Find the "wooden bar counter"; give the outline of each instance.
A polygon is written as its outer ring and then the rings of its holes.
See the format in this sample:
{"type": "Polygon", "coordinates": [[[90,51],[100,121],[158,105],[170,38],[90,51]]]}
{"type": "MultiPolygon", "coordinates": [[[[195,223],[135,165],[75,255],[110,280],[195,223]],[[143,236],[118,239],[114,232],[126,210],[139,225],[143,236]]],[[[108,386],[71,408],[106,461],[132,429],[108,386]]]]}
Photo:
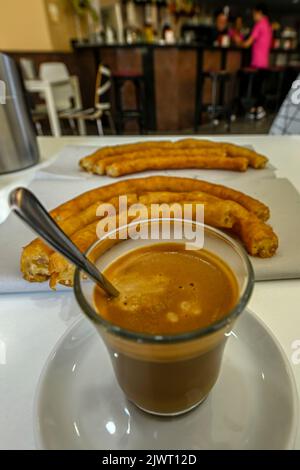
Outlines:
{"type": "MultiPolygon", "coordinates": [[[[101,45],[79,44],[74,43],[74,48],[79,60],[86,62],[86,56],[92,56],[97,65],[101,63],[111,68],[113,74],[125,71],[139,73],[144,75],[146,104],[145,102],[146,128],[150,131],[171,131],[188,129],[194,127],[194,120],[197,86],[199,78],[199,71],[215,70],[227,70],[231,72],[236,72],[241,68],[244,57],[244,51],[238,49],[224,48],[202,48],[196,45],[151,45],[147,44],[123,45],[101,45]]],[[[132,103],[133,94],[129,84],[123,95],[127,106],[132,103]]],[[[208,88],[204,92],[204,96],[209,96],[210,92],[208,88]]]]}
{"type": "MultiPolygon", "coordinates": [[[[121,45],[97,45],[72,43],[79,61],[86,62],[88,56],[92,56],[96,64],[102,63],[110,67],[112,73],[133,72],[144,74],[146,97],[145,101],[146,127],[149,131],[168,131],[183,130],[193,128],[196,102],[196,91],[199,84],[199,76],[201,71],[215,71],[224,70],[233,73],[248,65],[250,60],[250,51],[237,48],[221,48],[211,47],[205,48],[195,45],[176,44],[172,45],[144,44],[121,45]]],[[[277,54],[284,54],[287,66],[293,51],[278,51],[273,52],[271,63],[275,63],[277,54]]],[[[133,94],[129,84],[124,93],[124,98],[127,105],[132,104],[133,94]]],[[[209,82],[204,88],[204,101],[208,100],[210,96],[209,82]]]]}

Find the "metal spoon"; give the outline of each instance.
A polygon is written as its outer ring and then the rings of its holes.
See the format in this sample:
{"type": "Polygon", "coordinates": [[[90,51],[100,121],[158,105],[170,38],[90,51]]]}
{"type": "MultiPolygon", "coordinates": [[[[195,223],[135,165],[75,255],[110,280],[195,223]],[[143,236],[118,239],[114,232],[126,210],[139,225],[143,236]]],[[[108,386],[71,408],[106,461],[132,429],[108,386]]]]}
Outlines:
{"type": "Polygon", "coordinates": [[[10,206],[15,213],[48,244],[83,271],[98,284],[111,296],[115,297],[119,295],[118,291],[110,282],[96,267],[73,243],[50,216],[46,210],[32,192],[25,188],[20,187],[15,189],[10,193],[9,200],[10,206]]]}

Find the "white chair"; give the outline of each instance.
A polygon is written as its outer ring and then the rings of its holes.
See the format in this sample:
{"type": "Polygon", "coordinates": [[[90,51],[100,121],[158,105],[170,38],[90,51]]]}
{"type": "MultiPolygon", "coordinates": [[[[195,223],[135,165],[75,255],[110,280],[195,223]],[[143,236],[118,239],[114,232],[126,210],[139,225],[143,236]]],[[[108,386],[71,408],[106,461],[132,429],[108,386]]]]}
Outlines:
{"type": "Polygon", "coordinates": [[[34,60],[29,59],[22,57],[24,58],[20,58],[20,61],[19,61],[21,69],[22,74],[25,80],[32,80],[37,79],[37,74],[34,62],[32,61],[34,60]]]}
{"type": "Polygon", "coordinates": [[[64,63],[56,62],[44,63],[40,64],[39,73],[40,79],[45,81],[52,82],[69,81],[69,83],[56,84],[54,91],[54,98],[56,107],[58,111],[63,111],[69,109],[73,106],[74,95],[74,91],[70,81],[71,78],[68,69],[64,63]]]}
{"type": "Polygon", "coordinates": [[[94,107],[73,112],[69,111],[60,114],[61,118],[90,121],[95,121],[96,123],[99,135],[103,135],[102,115],[106,115],[107,116],[110,128],[112,133],[115,134],[116,132],[115,126],[112,118],[111,109],[111,103],[107,101],[108,102],[101,102],[101,97],[109,91],[111,87],[111,71],[106,67],[101,64],[98,68],[96,80],[95,90],[95,94],[94,107]]]}
{"type": "MultiPolygon", "coordinates": [[[[107,93],[111,88],[112,84],[111,79],[111,72],[106,66],[100,65],[98,69],[95,92],[95,108],[99,110],[108,117],[108,120],[112,133],[116,133],[116,131],[111,112],[111,102],[102,102],[101,97],[107,93]]],[[[101,126],[102,128],[102,121],[101,126]]]]}
{"type": "MultiPolygon", "coordinates": [[[[35,126],[37,134],[41,136],[43,135],[43,130],[42,126],[41,121],[48,120],[48,117],[46,105],[42,103],[36,103],[28,92],[28,100],[30,107],[31,116],[35,126]]],[[[37,79],[37,73],[35,65],[32,59],[28,59],[23,57],[19,60],[21,72],[24,80],[33,80],[37,79]]]]}
{"type": "MultiPolygon", "coordinates": [[[[65,113],[69,111],[69,113],[78,111],[75,105],[75,93],[71,81],[71,77],[65,64],[61,62],[45,62],[40,65],[39,72],[40,79],[49,82],[55,83],[55,87],[53,89],[54,100],[56,109],[57,109],[59,118],[65,118],[65,113]]],[[[74,120],[70,117],[68,117],[69,124],[74,134],[78,134],[74,120]]]]}

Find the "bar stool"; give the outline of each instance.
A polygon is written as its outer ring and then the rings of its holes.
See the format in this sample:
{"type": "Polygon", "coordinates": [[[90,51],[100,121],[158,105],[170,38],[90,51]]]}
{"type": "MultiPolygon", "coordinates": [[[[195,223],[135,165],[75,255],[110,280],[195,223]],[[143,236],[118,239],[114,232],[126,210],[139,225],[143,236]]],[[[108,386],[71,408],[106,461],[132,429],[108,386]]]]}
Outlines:
{"type": "Polygon", "coordinates": [[[280,106],[284,96],[284,85],[286,74],[286,67],[282,66],[273,66],[268,69],[268,79],[266,85],[265,95],[266,99],[266,103],[274,103],[274,110],[277,111],[280,106]]]}
{"type": "Polygon", "coordinates": [[[197,98],[196,104],[194,126],[195,132],[197,132],[202,120],[202,113],[206,111],[209,115],[212,122],[215,126],[219,124],[219,119],[225,116],[228,133],[229,131],[230,133],[232,117],[232,104],[231,93],[225,93],[228,85],[234,76],[226,71],[208,71],[204,72],[200,72],[198,90],[196,94],[197,98]],[[204,104],[204,97],[203,95],[205,80],[210,80],[212,89],[211,98],[210,102],[208,104],[204,104]]]}
{"type": "Polygon", "coordinates": [[[239,103],[241,107],[247,110],[254,106],[255,102],[255,97],[253,96],[254,82],[258,72],[258,69],[247,67],[242,69],[239,73],[239,103]]]}
{"type": "Polygon", "coordinates": [[[128,71],[114,73],[113,77],[116,105],[116,111],[117,117],[116,121],[118,133],[123,134],[124,132],[124,125],[126,120],[135,120],[138,122],[140,134],[143,134],[145,129],[145,120],[143,103],[145,102],[144,97],[145,96],[144,89],[144,75],[128,71]],[[132,109],[132,108],[123,108],[123,87],[127,82],[131,82],[134,87],[136,107],[132,109]]]}

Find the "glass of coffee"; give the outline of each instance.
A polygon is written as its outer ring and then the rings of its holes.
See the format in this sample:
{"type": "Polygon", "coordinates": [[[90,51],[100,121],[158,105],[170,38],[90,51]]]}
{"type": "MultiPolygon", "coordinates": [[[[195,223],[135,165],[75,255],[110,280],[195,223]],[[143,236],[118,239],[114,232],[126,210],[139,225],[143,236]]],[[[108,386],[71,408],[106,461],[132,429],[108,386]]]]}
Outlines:
{"type": "Polygon", "coordinates": [[[128,399],[141,409],[150,413],[165,416],[174,416],[187,412],[201,403],[208,395],[218,378],[225,345],[236,320],[245,310],[254,286],[253,270],[248,256],[240,244],[222,232],[200,223],[184,220],[146,220],[118,228],[103,237],[88,250],[88,256],[118,289],[121,294],[116,298],[108,298],[101,288],[84,279],[80,270],[76,269],[74,288],[77,300],[82,310],[92,322],[107,346],[118,383],[128,399]],[[203,235],[201,244],[191,243],[190,234],[201,230],[203,235]],[[178,223],[190,230],[178,230],[178,223]],[[169,222],[168,231],[163,223],[169,222]]]}

